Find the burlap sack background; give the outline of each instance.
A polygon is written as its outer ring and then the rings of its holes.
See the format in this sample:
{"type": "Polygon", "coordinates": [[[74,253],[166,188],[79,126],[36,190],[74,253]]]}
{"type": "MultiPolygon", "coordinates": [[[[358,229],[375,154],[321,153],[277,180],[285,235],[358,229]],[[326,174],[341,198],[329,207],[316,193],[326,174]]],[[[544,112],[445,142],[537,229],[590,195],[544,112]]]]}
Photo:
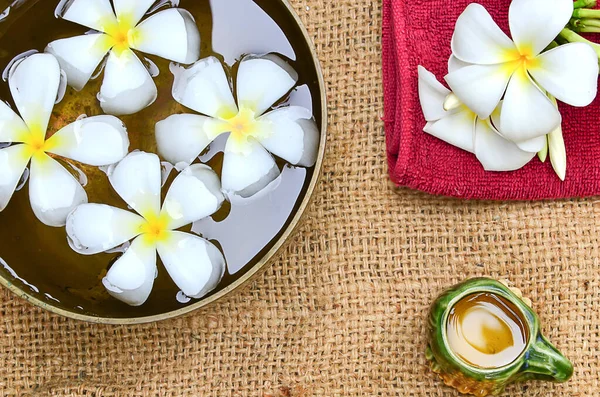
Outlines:
{"type": "Polygon", "coordinates": [[[444,199],[404,190],[395,190],[388,181],[385,158],[380,63],[380,2],[376,0],[292,0],[314,39],[323,65],[330,98],[330,141],[323,181],[303,227],[283,256],[252,287],[183,319],[136,327],[88,325],[48,314],[2,291],[0,295],[0,394],[91,396],[257,396],[266,397],[335,396],[455,396],[428,371],[424,357],[426,312],[432,299],[443,289],[463,279],[481,274],[508,279],[531,299],[542,320],[544,333],[575,362],[575,377],[566,385],[535,383],[513,387],[507,395],[548,396],[600,396],[599,364],[600,271],[599,226],[600,204],[597,199],[528,204],[476,203],[444,199]]]}

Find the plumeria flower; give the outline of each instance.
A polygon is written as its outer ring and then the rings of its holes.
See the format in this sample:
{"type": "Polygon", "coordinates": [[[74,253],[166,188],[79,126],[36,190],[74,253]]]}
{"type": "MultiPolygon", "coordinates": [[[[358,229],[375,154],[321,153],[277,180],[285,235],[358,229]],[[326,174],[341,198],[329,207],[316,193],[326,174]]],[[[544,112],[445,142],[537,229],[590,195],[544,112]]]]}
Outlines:
{"type": "Polygon", "coordinates": [[[512,0],[509,11],[509,24],[513,41],[498,27],[484,7],[478,4],[470,4],[458,19],[452,41],[452,53],[464,66],[448,74],[445,79],[456,96],[482,120],[487,119],[503,100],[500,111],[501,134],[507,139],[528,150],[541,150],[545,144],[545,135],[556,129],[561,123],[560,113],[547,96],[546,92],[563,102],[575,106],[587,106],[596,97],[598,74],[598,58],[591,46],[585,43],[575,43],[562,45],[548,51],[543,52],[570,20],[573,10],[573,0],[512,0]]]}
{"type": "Polygon", "coordinates": [[[285,96],[297,84],[298,74],[285,62],[273,53],[262,56],[248,55],[240,62],[237,77],[237,105],[234,99],[224,68],[217,58],[211,57],[199,61],[189,68],[173,65],[172,70],[175,76],[173,96],[179,103],[204,115],[182,114],[174,115],[156,124],[156,135],[159,153],[168,161],[180,167],[191,164],[206,147],[218,136],[225,133],[230,133],[226,144],[222,174],[223,191],[247,198],[262,190],[279,176],[280,172],[272,153],[294,165],[309,167],[315,165],[319,143],[319,132],[311,111],[303,107],[293,106],[280,107],[265,114],[277,101],[285,96]]]}
{"type": "Polygon", "coordinates": [[[176,230],[217,212],[224,201],[218,177],[208,166],[197,164],[184,169],[172,183],[161,208],[161,165],[158,156],[143,152],[132,152],[109,172],[109,179],[112,186],[119,195],[137,214],[117,208],[99,204],[82,204],[68,216],[66,228],[71,247],[81,254],[90,255],[104,252],[134,239],[127,251],[113,264],[103,282],[109,294],[130,305],[137,306],[142,305],[150,295],[157,272],[156,259],[157,251],[166,269],[177,286],[189,297],[200,298],[215,288],[224,274],[225,262],[222,254],[213,244],[197,236],[176,230]]]}
{"type": "Polygon", "coordinates": [[[68,78],[68,83],[77,90],[82,90],[108,52],[102,86],[98,97],[102,108],[106,113],[117,115],[133,114],[152,104],[157,96],[157,89],[151,75],[133,50],[157,56],[188,65],[198,60],[200,52],[200,35],[193,16],[187,10],[172,8],[156,13],[140,23],[143,16],[156,0],[113,0],[114,12],[109,0],[62,0],[56,9],[56,15],[67,20],[93,29],[97,32],[51,42],[45,50],[57,57],[68,78]]]}
{"type": "Polygon", "coordinates": [[[57,227],[64,226],[68,213],[78,205],[87,202],[87,194],[79,182],[58,162],[52,156],[58,156],[94,166],[105,166],[120,161],[128,152],[129,142],[126,130],[122,122],[114,116],[99,116],[80,119],[68,125],[46,139],[47,130],[52,110],[58,95],[61,84],[61,70],[55,57],[49,54],[35,54],[13,63],[8,75],[9,88],[21,118],[5,102],[0,102],[0,142],[13,144],[0,150],[0,211],[4,210],[11,198],[28,164],[30,163],[29,197],[32,208],[38,219],[46,225],[57,227]]]}
{"type": "MultiPolygon", "coordinates": [[[[487,171],[510,171],[522,168],[537,154],[533,152],[524,151],[514,143],[502,137],[492,122],[492,118],[497,121],[499,106],[491,118],[482,119],[465,105],[436,79],[434,75],[421,66],[417,69],[419,75],[418,86],[420,100],[424,116],[427,122],[424,131],[448,143],[474,154],[487,171]]],[[[452,59],[450,69],[457,64],[452,59]]]]}

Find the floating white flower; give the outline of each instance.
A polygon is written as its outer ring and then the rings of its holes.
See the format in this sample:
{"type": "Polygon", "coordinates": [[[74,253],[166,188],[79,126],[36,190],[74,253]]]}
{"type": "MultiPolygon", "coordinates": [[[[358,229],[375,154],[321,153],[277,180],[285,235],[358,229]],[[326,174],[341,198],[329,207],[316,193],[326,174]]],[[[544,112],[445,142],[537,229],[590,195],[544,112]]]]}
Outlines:
{"type": "Polygon", "coordinates": [[[46,140],[46,135],[51,113],[59,92],[61,77],[61,70],[55,57],[49,54],[35,54],[26,58],[16,61],[9,70],[9,86],[20,117],[3,102],[0,102],[0,142],[13,143],[13,145],[0,150],[0,211],[4,210],[11,198],[27,166],[31,161],[29,188],[29,195],[32,208],[38,219],[47,225],[57,227],[64,226],[68,213],[78,205],[87,202],[86,192],[77,180],[58,162],[47,154],[49,153],[94,166],[104,166],[120,161],[128,152],[129,142],[126,130],[122,122],[113,116],[103,116],[84,118],[66,126],[46,140]]]}
{"type": "Polygon", "coordinates": [[[114,12],[109,0],[62,0],[55,11],[57,16],[93,29],[99,32],[50,42],[46,50],[57,57],[68,77],[69,85],[80,91],[87,83],[108,52],[109,53],[104,72],[104,78],[99,95],[100,104],[106,113],[117,115],[133,114],[152,104],[157,96],[157,89],[152,77],[132,49],[189,65],[198,60],[200,51],[200,35],[193,16],[187,10],[172,8],[159,12],[139,23],[155,0],[113,0],[114,12]]]}
{"type": "Polygon", "coordinates": [[[175,65],[171,66],[175,77],[172,96],[181,104],[206,116],[187,114],[174,115],[156,124],[156,135],[159,153],[168,161],[178,166],[191,164],[206,147],[218,136],[225,133],[230,133],[226,146],[222,174],[222,183],[224,191],[246,197],[252,196],[278,177],[280,172],[271,152],[294,165],[309,167],[315,165],[319,143],[319,132],[310,110],[296,106],[281,107],[263,114],[288,93],[297,83],[298,74],[284,61],[274,54],[261,56],[248,55],[240,62],[237,74],[237,106],[224,69],[218,58],[210,57],[199,61],[188,69],[175,65]]]}
{"type": "Polygon", "coordinates": [[[499,123],[502,136],[528,150],[542,150],[546,141],[545,135],[556,129],[561,123],[560,113],[547,96],[546,91],[561,101],[574,106],[585,106],[591,103],[597,92],[598,68],[598,57],[590,45],[583,43],[577,43],[562,45],[548,51],[542,52],[554,40],[569,21],[573,11],[573,0],[512,0],[509,11],[509,25],[514,42],[498,27],[484,7],[474,3],[469,5],[457,21],[452,43],[452,53],[464,66],[446,75],[446,80],[453,92],[462,102],[482,119],[487,119],[502,100],[499,123]]]}
{"type": "Polygon", "coordinates": [[[111,295],[133,306],[139,306],[146,301],[152,289],[157,270],[156,265],[156,250],[176,285],[189,297],[200,298],[215,288],[224,274],[225,262],[221,253],[213,244],[197,236],[175,230],[215,213],[224,201],[218,177],[208,166],[197,164],[184,169],[172,183],[161,208],[161,165],[158,156],[143,152],[132,152],[119,163],[109,174],[110,183],[123,200],[139,214],[100,204],[84,204],[78,207],[68,217],[66,228],[71,245],[77,252],[88,255],[104,252],[134,239],[127,251],[113,264],[103,282],[111,295]]]}
{"type": "MultiPolygon", "coordinates": [[[[502,137],[490,119],[482,119],[462,103],[446,88],[436,79],[434,75],[419,65],[419,96],[424,116],[427,122],[424,131],[444,141],[474,154],[487,171],[511,171],[521,168],[535,156],[535,152],[528,152],[521,149],[514,143],[502,137]]],[[[497,120],[497,112],[493,115],[497,120]]]]}

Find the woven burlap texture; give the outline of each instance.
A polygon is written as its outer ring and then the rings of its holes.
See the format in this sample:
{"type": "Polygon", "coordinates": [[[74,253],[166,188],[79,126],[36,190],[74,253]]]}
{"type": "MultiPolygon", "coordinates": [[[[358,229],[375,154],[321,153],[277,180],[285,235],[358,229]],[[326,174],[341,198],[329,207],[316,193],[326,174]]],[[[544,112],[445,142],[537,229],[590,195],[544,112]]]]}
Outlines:
{"type": "Polygon", "coordinates": [[[396,191],[388,180],[384,143],[380,48],[381,3],[377,0],[293,0],[293,4],[314,39],[328,86],[330,118],[330,138],[323,179],[303,226],[283,254],[251,287],[184,318],[137,327],[89,325],[46,313],[4,291],[0,292],[0,395],[129,396],[259,396],[264,397],[339,396],[456,396],[427,369],[424,351],[426,344],[426,312],[435,296],[450,285],[472,276],[485,275],[508,280],[530,298],[542,320],[544,333],[575,363],[575,375],[568,384],[531,383],[512,387],[506,395],[549,396],[591,396],[600,394],[599,364],[600,270],[599,228],[600,204],[596,199],[540,203],[479,203],[438,198],[402,189],[396,191]]]}

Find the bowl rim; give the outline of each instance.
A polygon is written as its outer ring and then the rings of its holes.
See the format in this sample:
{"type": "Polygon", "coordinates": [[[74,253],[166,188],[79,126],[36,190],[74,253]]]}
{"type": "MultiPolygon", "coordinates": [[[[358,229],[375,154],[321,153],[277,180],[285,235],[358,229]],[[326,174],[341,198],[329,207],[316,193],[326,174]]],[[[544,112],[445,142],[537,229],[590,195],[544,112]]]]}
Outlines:
{"type": "Polygon", "coordinates": [[[299,16],[288,0],[277,0],[284,6],[299,28],[310,51],[313,64],[317,76],[320,93],[321,109],[321,126],[320,133],[321,139],[317,158],[312,177],[304,197],[291,221],[268,252],[250,269],[238,279],[228,286],[207,298],[186,307],[164,313],[149,316],[122,318],[103,317],[73,312],[50,304],[32,295],[15,285],[10,281],[0,274],[0,284],[21,298],[32,304],[50,312],[65,317],[90,323],[113,325],[131,325],[151,323],[171,319],[185,315],[212,304],[244,286],[262,271],[268,264],[272,264],[298,228],[304,216],[309,205],[313,202],[315,190],[322,176],[322,168],[326,151],[328,119],[327,96],[324,76],[314,43],[299,16]]]}

